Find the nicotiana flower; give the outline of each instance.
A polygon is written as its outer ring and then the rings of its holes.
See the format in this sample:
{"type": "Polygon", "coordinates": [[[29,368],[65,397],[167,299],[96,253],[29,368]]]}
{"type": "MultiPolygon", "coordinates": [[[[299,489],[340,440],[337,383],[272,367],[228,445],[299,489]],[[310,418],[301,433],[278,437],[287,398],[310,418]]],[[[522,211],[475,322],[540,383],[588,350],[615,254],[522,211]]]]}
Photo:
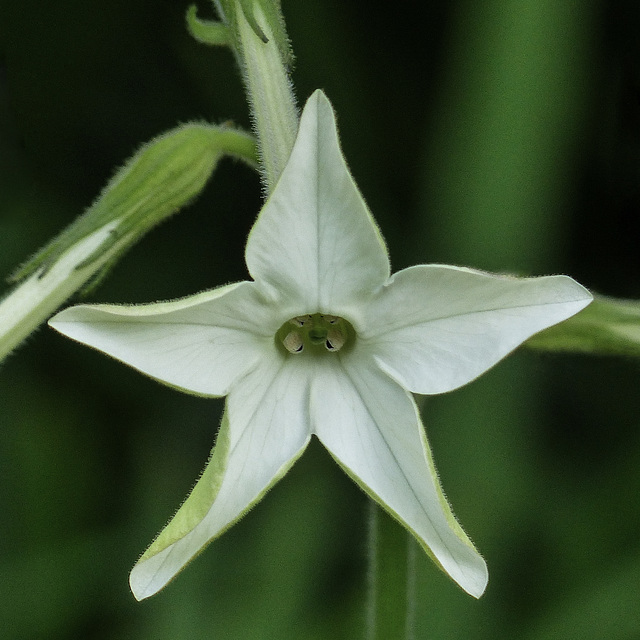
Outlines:
{"type": "Polygon", "coordinates": [[[173,387],[204,396],[227,398],[215,449],[205,471],[182,507],[133,568],[129,583],[138,600],[156,593],[201,549],[240,518],[292,466],[314,433],[348,475],[370,496],[410,531],[424,549],[464,590],[479,598],[489,579],[485,563],[454,518],[439,483],[413,394],[440,394],[460,387],[486,371],[531,335],[575,314],[591,301],[591,295],[571,278],[560,276],[520,279],[451,266],[420,264],[392,275],[384,242],[350,174],[341,152],[332,107],[323,93],[316,90],[304,108],[295,145],[283,173],[255,222],[246,246],[246,262],[253,281],[235,283],[176,301],[138,306],[82,305],[63,310],[49,322],[59,332],[100,350],[173,387]]]}

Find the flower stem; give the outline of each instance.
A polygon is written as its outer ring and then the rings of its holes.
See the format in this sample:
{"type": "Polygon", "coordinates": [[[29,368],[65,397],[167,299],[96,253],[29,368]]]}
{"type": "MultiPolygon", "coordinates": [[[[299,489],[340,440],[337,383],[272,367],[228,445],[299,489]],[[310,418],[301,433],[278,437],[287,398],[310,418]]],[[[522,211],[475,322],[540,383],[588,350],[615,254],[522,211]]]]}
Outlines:
{"type": "Polygon", "coordinates": [[[412,640],[415,609],[415,544],[406,530],[371,501],[369,519],[369,579],[367,640],[412,640]]]}
{"type": "Polygon", "coordinates": [[[288,159],[296,137],[298,125],[298,111],[289,74],[291,54],[278,0],[216,0],[220,12],[229,25],[232,36],[232,41],[242,72],[258,142],[259,158],[266,195],[271,193],[288,159]]]}

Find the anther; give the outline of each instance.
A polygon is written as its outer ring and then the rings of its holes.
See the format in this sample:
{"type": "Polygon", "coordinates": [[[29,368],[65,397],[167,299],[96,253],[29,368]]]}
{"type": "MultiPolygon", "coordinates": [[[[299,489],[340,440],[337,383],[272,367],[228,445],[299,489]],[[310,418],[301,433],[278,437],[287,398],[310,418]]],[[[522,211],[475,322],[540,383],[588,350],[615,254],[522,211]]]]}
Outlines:
{"type": "Polygon", "coordinates": [[[298,332],[292,331],[287,334],[283,341],[283,344],[288,351],[293,354],[297,354],[302,352],[304,347],[302,336],[298,332]]]}
{"type": "Polygon", "coordinates": [[[301,327],[308,323],[312,321],[312,316],[307,314],[302,316],[295,317],[288,322],[293,325],[299,327],[301,327]]]}
{"type": "Polygon", "coordinates": [[[345,343],[345,339],[344,335],[342,331],[336,328],[330,328],[327,333],[325,344],[325,347],[330,351],[334,352],[340,350],[345,343]]]}

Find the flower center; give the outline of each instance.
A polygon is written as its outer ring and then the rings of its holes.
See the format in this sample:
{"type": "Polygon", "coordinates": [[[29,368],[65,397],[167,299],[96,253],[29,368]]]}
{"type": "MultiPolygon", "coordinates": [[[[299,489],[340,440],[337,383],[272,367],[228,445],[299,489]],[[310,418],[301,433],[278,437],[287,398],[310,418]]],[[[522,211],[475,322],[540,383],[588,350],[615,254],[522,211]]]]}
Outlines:
{"type": "Polygon", "coordinates": [[[350,324],[341,317],[325,314],[316,313],[299,316],[293,318],[285,323],[276,334],[276,340],[280,342],[290,354],[299,354],[305,351],[322,351],[337,352],[353,339],[354,331],[350,324]]]}

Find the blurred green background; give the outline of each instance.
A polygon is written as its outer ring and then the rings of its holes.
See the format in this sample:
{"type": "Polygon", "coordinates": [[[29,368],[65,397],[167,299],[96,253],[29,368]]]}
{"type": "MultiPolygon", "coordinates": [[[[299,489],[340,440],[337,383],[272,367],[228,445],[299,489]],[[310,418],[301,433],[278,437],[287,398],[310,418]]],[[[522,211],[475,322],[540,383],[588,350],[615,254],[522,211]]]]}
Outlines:
{"type": "MultiPolygon", "coordinates": [[[[379,4],[349,0],[282,1],[297,59],[294,80],[301,103],[316,87],[324,88],[339,114],[343,146],[353,172],[385,234],[395,270],[417,262],[442,262],[527,274],[567,273],[601,293],[640,298],[640,4],[635,0],[437,0],[379,4]]],[[[207,459],[220,416],[221,402],[192,398],[163,387],[94,352],[42,329],[0,368],[0,637],[7,640],[362,639],[366,585],[366,499],[316,442],[260,505],[211,547],[157,597],[136,604],[126,585],[129,568],[185,497],[207,459]]],[[[519,351],[469,387],[425,402],[425,421],[442,481],[458,517],[487,560],[491,575],[487,594],[478,602],[466,595],[420,555],[416,640],[640,639],[640,371],[637,360],[548,355],[519,351]]],[[[15,2],[0,0],[0,273],[8,273],[90,204],[110,175],[141,143],[181,122],[197,119],[250,125],[241,85],[230,52],[202,47],[189,38],[182,23],[187,4],[174,0],[75,0],[15,2]]],[[[225,161],[197,203],[150,234],[123,259],[90,301],[143,302],[180,296],[246,277],[242,245],[260,204],[260,184],[247,168],[225,161]]],[[[200,15],[211,15],[210,6],[201,0],[200,15]]]]}

